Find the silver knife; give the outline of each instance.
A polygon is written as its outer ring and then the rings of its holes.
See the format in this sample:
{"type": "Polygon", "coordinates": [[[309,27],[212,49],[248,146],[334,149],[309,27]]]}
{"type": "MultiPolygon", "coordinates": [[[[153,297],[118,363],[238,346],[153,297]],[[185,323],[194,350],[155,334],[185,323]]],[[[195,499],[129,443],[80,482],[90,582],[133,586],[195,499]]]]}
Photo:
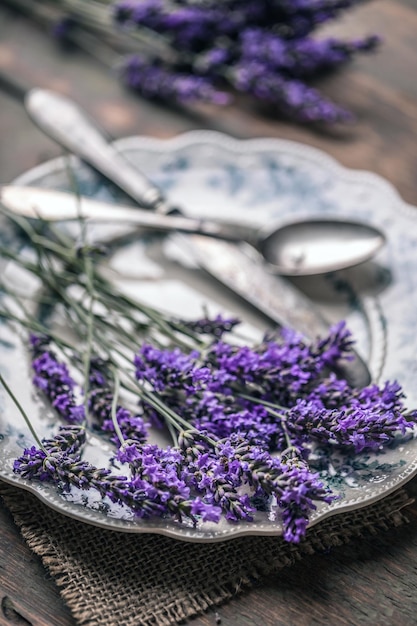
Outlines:
{"type": "MultiPolygon", "coordinates": [[[[285,279],[268,273],[260,261],[255,250],[246,245],[239,246],[197,235],[186,235],[186,242],[196,262],[213,277],[260,311],[276,324],[293,328],[309,339],[314,339],[318,336],[325,336],[329,330],[329,326],[313,303],[292,284],[285,279]]],[[[111,143],[79,107],[71,100],[48,90],[34,88],[28,91],[24,99],[26,110],[33,121],[50,137],[92,166],[119,187],[141,206],[163,214],[180,213],[177,208],[171,206],[159,189],[113,147],[111,143]]],[[[340,367],[342,375],[354,386],[366,386],[372,378],[364,361],[355,353],[352,361],[344,361],[340,367]]]]}

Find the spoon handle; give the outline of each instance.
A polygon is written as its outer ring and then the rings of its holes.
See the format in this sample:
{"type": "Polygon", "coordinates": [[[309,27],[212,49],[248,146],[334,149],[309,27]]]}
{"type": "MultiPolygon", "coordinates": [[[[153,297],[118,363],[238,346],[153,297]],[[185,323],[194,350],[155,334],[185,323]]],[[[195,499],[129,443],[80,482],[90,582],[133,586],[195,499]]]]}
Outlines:
{"type": "Polygon", "coordinates": [[[144,175],[131,165],[127,158],[117,152],[105,135],[72,100],[48,90],[33,88],[26,93],[25,100],[25,107],[32,120],[49,136],[69,151],[87,162],[106,177],[114,182],[132,198],[143,207],[164,214],[175,211],[169,206],[161,191],[144,175]]]}
{"type": "Polygon", "coordinates": [[[249,239],[257,232],[254,228],[240,224],[213,221],[206,219],[192,218],[181,215],[165,215],[142,209],[108,203],[84,197],[78,199],[74,194],[48,189],[32,187],[11,186],[0,186],[0,201],[10,212],[33,219],[41,219],[47,221],[70,221],[82,218],[89,222],[104,223],[130,224],[144,228],[162,232],[179,232],[187,234],[197,234],[235,242],[249,239]]]}

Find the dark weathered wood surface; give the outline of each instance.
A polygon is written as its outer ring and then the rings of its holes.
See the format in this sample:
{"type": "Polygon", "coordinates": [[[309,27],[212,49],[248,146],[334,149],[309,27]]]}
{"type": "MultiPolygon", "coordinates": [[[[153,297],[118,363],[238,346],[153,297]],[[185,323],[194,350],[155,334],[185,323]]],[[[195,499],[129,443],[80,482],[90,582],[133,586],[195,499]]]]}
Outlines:
{"type": "MultiPolygon", "coordinates": [[[[0,5],[0,69],[9,72],[20,81],[53,89],[72,96],[117,137],[135,134],[169,137],[190,129],[205,127],[225,131],[237,137],[271,136],[293,139],[324,149],[348,167],[371,170],[389,179],[408,202],[417,205],[417,0],[376,0],[350,12],[340,23],[331,26],[330,32],[357,35],[376,31],[384,37],[384,45],[376,56],[362,57],[323,84],[323,89],[353,110],[359,119],[355,126],[323,133],[276,119],[268,119],[247,108],[219,110],[206,107],[193,116],[156,106],[127,93],[107,71],[81,52],[63,52],[37,27],[0,5]]],[[[214,626],[220,618],[222,626],[333,625],[411,626],[417,622],[417,504],[410,508],[411,524],[377,537],[357,541],[353,545],[311,557],[265,581],[251,592],[208,614],[191,621],[194,626],[214,626]]],[[[74,622],[41,564],[26,547],[6,510],[0,508],[0,625],[71,626],[74,622]]],[[[0,183],[10,182],[16,175],[46,159],[60,154],[61,150],[36,129],[16,102],[0,92],[0,183]]],[[[416,479],[410,483],[411,490],[417,491],[416,479]]]]}

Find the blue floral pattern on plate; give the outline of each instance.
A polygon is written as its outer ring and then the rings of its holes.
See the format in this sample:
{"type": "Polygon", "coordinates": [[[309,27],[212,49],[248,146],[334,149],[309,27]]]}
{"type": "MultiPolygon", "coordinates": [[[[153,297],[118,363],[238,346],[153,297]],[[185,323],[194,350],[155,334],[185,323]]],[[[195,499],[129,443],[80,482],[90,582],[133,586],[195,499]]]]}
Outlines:
{"type": "MultiPolygon", "coordinates": [[[[331,322],[345,317],[357,340],[357,349],[368,362],[374,381],[398,380],[406,391],[409,409],[417,406],[417,317],[415,313],[417,294],[417,210],[403,202],[389,183],[371,173],[346,170],[321,151],[299,144],[273,139],[237,140],[218,133],[200,131],[188,133],[170,140],[136,137],[117,142],[118,148],[190,215],[205,215],[258,225],[287,218],[331,215],[364,220],[381,228],[387,236],[387,244],[374,261],[344,272],[295,281],[321,308],[331,322]]],[[[196,527],[163,520],[148,521],[136,520],[123,508],[104,503],[92,493],[59,494],[53,487],[28,482],[12,472],[13,460],[32,439],[12,403],[2,393],[0,419],[0,478],[31,491],[49,506],[81,521],[120,531],[158,533],[189,541],[220,541],[248,534],[279,535],[281,531],[279,516],[274,509],[258,515],[253,523],[205,523],[196,527]]],[[[237,312],[248,320],[247,334],[262,332],[262,321],[231,299],[222,299],[213,286],[207,287],[199,275],[192,280],[186,268],[187,262],[167,240],[163,257],[154,259],[145,237],[122,246],[111,262],[120,275],[120,283],[126,290],[165,308],[168,301],[174,312],[198,316],[206,303],[215,313],[222,307],[237,312]]],[[[321,504],[311,517],[312,525],[328,516],[361,507],[378,500],[410,479],[417,472],[417,440],[412,437],[379,453],[351,457],[334,453],[317,455],[317,466],[324,480],[341,497],[330,505],[321,504]]],[[[31,388],[28,353],[18,333],[3,323],[0,327],[0,369],[31,413],[36,428],[42,436],[49,436],[56,427],[55,417],[31,388]]],[[[120,192],[76,159],[71,159],[82,194],[111,202],[130,202],[120,192]]],[[[66,161],[62,158],[44,164],[19,177],[14,183],[69,190],[66,161]]],[[[99,437],[91,434],[86,455],[91,462],[104,465],[112,452],[99,437]]],[[[1,237],[11,245],[20,245],[11,231],[3,231],[1,237]]],[[[96,235],[104,239],[115,234],[100,226],[96,235]]]]}

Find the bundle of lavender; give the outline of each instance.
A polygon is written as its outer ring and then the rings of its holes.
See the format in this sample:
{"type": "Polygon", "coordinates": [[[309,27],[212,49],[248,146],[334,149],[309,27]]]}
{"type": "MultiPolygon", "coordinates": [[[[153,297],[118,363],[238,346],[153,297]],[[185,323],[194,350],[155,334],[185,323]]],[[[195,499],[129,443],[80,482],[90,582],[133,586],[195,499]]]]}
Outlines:
{"type": "Polygon", "coordinates": [[[50,402],[56,413],[57,433],[41,441],[32,425],[32,420],[2,377],[1,381],[15,401],[31,431],[35,443],[14,461],[14,472],[27,479],[55,484],[62,492],[74,488],[93,490],[106,501],[127,507],[138,518],[159,518],[193,522],[227,520],[231,523],[256,520],[259,511],[268,511],[273,502],[280,512],[284,538],[296,543],[304,536],[311,512],[319,502],[331,503],[335,498],[314,469],[319,450],[330,455],[335,449],[353,455],[367,451],[378,452],[409,435],[417,420],[417,411],[406,411],[403,392],[396,382],[355,389],[336,374],[336,365],[351,354],[352,338],[343,322],[310,345],[288,328],[267,334],[258,344],[248,345],[237,335],[239,320],[222,316],[182,321],[127,296],[105,277],[100,261],[103,250],[87,244],[85,235],[79,247],[62,233],[39,221],[37,225],[5,214],[24,231],[32,254],[22,254],[8,246],[1,247],[0,254],[41,281],[42,289],[36,297],[43,316],[28,313],[28,306],[17,285],[1,284],[7,297],[1,299],[1,317],[16,323],[28,332],[27,343],[32,358],[33,384],[50,402]],[[88,431],[107,439],[114,449],[109,467],[95,467],[82,456],[88,431]],[[152,429],[166,429],[173,441],[165,449],[149,442],[149,434],[152,429]],[[64,323],[56,327],[47,323],[48,313],[58,310],[64,323]],[[72,330],[63,337],[62,327],[72,330]]]}
{"type": "Polygon", "coordinates": [[[183,103],[203,101],[227,106],[239,93],[267,104],[272,110],[301,122],[345,122],[352,119],[351,113],[322,94],[311,85],[320,74],[339,68],[357,53],[375,50],[379,38],[373,35],[351,40],[313,36],[317,28],[364,0],[224,0],[220,3],[213,0],[105,0],[94,0],[87,3],[82,0],[8,0],[6,1],[53,25],[54,34],[62,40],[74,41],[107,62],[111,59],[110,49],[124,54],[117,62],[122,77],[128,86],[147,98],[183,103]]]}
{"type": "Polygon", "coordinates": [[[124,63],[123,74],[127,84],[146,96],[184,101],[201,99],[224,105],[231,101],[235,93],[242,93],[269,104],[274,110],[304,122],[342,122],[352,119],[351,113],[327,99],[311,85],[312,79],[347,62],[356,52],[374,50],[379,38],[372,36],[345,42],[334,38],[313,38],[312,34],[318,25],[337,17],[341,11],[359,3],[356,0],[225,0],[221,3],[210,0],[198,2],[179,0],[167,3],[162,0],[120,0],[114,4],[115,21],[128,30],[146,28],[167,40],[176,53],[167,61],[157,56],[131,55],[124,63]]]}

